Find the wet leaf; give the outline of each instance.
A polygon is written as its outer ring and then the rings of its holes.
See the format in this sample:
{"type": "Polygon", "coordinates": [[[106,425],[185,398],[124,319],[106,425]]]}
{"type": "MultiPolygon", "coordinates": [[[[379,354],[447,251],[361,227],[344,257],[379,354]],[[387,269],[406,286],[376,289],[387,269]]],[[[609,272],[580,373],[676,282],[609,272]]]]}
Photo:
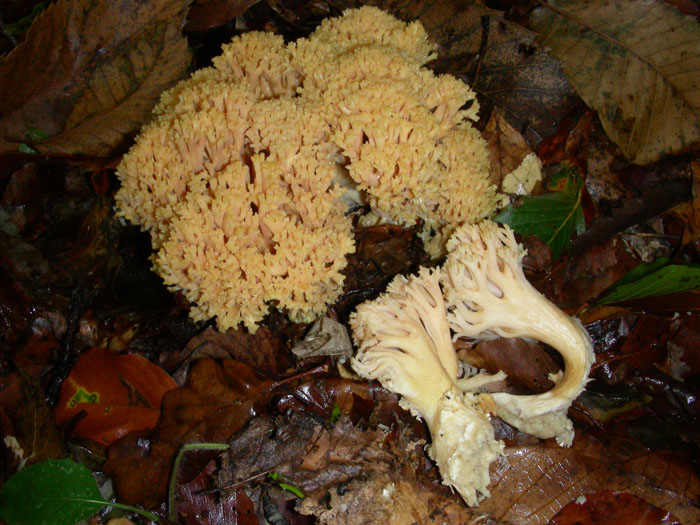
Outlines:
{"type": "Polygon", "coordinates": [[[188,0],[159,0],[150,2],[97,0],[82,0],[75,2],[60,0],[41,13],[27,33],[25,41],[0,62],[0,153],[17,151],[19,144],[28,140],[27,132],[32,128],[40,129],[50,137],[30,144],[39,151],[101,156],[107,156],[122,147],[148,117],[153,106],[162,91],[183,75],[189,61],[189,52],[181,31],[188,0]]]}
{"type": "MultiPolygon", "coordinates": [[[[182,444],[198,442],[223,442],[240,429],[269,401],[275,383],[261,375],[242,363],[229,359],[223,360],[220,366],[210,359],[201,359],[194,362],[190,368],[185,386],[169,391],[162,400],[162,416],[154,429],[147,433],[134,432],[113,443],[108,450],[108,460],[103,469],[113,478],[115,490],[121,501],[150,508],[158,506],[164,501],[173,458],[182,444]]],[[[187,457],[180,480],[185,481],[197,475],[211,458],[209,453],[193,454],[187,457]]]]}
{"type": "Polygon", "coordinates": [[[700,143],[700,53],[696,45],[700,38],[700,27],[693,18],[682,15],[678,10],[659,1],[636,0],[621,2],[559,0],[551,3],[542,2],[547,8],[536,9],[531,18],[532,27],[539,33],[538,43],[549,48],[562,60],[567,79],[591,108],[595,109],[608,135],[620,148],[627,158],[638,164],[651,163],[666,155],[679,152],[700,143]]]}
{"type": "Polygon", "coordinates": [[[567,170],[567,174],[563,181],[563,185],[560,191],[534,196],[524,196],[520,205],[510,206],[498,214],[493,220],[501,223],[508,224],[514,231],[523,235],[535,235],[552,248],[553,257],[557,257],[570,246],[572,235],[575,231],[579,235],[585,231],[585,221],[581,205],[581,200],[583,183],[581,177],[573,171],[567,170]]]}
{"type": "Polygon", "coordinates": [[[84,412],[85,416],[71,429],[75,434],[95,440],[106,445],[132,431],[153,428],[160,417],[161,400],[165,392],[177,387],[171,377],[160,368],[137,354],[116,355],[106,349],[93,348],[79,358],[61,387],[59,402],[55,411],[56,420],[60,424],[84,412]]]}
{"type": "Polygon", "coordinates": [[[508,375],[508,383],[520,385],[533,393],[543,392],[552,388],[554,384],[549,378],[549,374],[554,374],[561,369],[556,362],[537,342],[516,338],[500,338],[492,340],[481,342],[470,349],[461,351],[460,358],[467,361],[471,365],[485,370],[491,373],[495,373],[501,370],[508,375]]]}
{"type": "Polygon", "coordinates": [[[610,291],[597,301],[597,304],[610,304],[656,296],[690,291],[700,288],[700,267],[696,267],[681,265],[668,264],[668,259],[660,258],[651,263],[637,267],[631,271],[613,287],[610,291]]]}
{"type": "Polygon", "coordinates": [[[640,525],[680,525],[680,522],[669,513],[651,505],[642,499],[623,492],[604,491],[585,495],[578,501],[570,503],[552,518],[549,525],[572,525],[588,523],[593,523],[603,525],[614,525],[622,523],[632,523],[640,525]]]}
{"type": "Polygon", "coordinates": [[[697,523],[700,519],[700,509],[696,504],[695,496],[700,488],[699,481],[687,456],[681,453],[653,452],[632,443],[627,439],[622,442],[613,440],[603,441],[579,431],[571,448],[561,448],[554,445],[511,447],[506,449],[506,456],[499,460],[492,475],[491,496],[477,508],[495,518],[510,522],[527,524],[547,522],[566,505],[580,496],[605,490],[624,492],[645,500],[650,504],[671,513],[684,523],[697,523]]]}
{"type": "Polygon", "coordinates": [[[8,524],[72,524],[88,517],[107,504],[100,493],[96,482],[87,468],[70,460],[60,460],[52,459],[24,468],[0,488],[0,515],[8,524]]]}
{"type": "Polygon", "coordinates": [[[490,117],[482,133],[482,137],[486,140],[489,151],[490,169],[490,178],[493,183],[498,184],[510,173],[517,168],[532,151],[522,135],[508,122],[504,111],[500,108],[495,108],[490,117]]]}
{"type": "Polygon", "coordinates": [[[564,77],[558,61],[533,42],[535,34],[519,25],[505,19],[502,12],[486,8],[478,3],[461,0],[450,2],[429,1],[419,2],[399,2],[397,13],[401,18],[409,20],[419,17],[429,34],[440,46],[440,57],[432,66],[437,72],[453,74],[468,83],[486,102],[485,106],[495,105],[502,108],[510,121],[527,139],[533,147],[555,131],[560,117],[567,112],[575,94],[564,77]]]}
{"type": "Polygon", "coordinates": [[[185,358],[174,375],[178,384],[183,384],[188,367],[191,361],[207,357],[217,359],[232,358],[260,371],[272,376],[277,376],[292,367],[292,361],[283,342],[268,329],[261,326],[253,335],[244,330],[229,330],[225,333],[221,333],[212,328],[208,328],[190,339],[183,352],[185,358]]]}
{"type": "Polygon", "coordinates": [[[194,0],[187,17],[186,31],[204,31],[208,29],[222,25],[232,20],[241,15],[252,5],[260,0],[194,0]]]}
{"type": "Polygon", "coordinates": [[[50,459],[23,469],[10,479],[0,490],[0,516],[10,525],[18,524],[37,525],[71,525],[88,517],[103,507],[109,506],[122,509],[139,514],[152,521],[158,521],[158,516],[131,506],[105,500],[101,494],[95,479],[86,467],[69,459],[50,459]]]}

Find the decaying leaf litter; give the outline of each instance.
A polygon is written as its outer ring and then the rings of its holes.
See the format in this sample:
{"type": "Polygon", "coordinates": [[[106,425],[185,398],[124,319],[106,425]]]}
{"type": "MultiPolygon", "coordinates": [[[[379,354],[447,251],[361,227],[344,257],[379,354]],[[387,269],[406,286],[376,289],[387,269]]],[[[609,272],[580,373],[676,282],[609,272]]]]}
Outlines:
{"type": "MultiPolygon", "coordinates": [[[[544,166],[545,179],[534,186],[534,195],[566,195],[566,181],[584,180],[568,212],[584,216],[586,229],[554,257],[546,235],[525,237],[527,278],[551,299],[583,319],[597,350],[591,383],[570,410],[578,435],[570,450],[539,442],[495,420],[497,433],[510,446],[492,474],[491,497],[473,512],[439,483],[440,476],[420,447],[428,438],[425,429],[398,408],[396,397],[375,386],[338,376],[337,358],[293,358],[289,351],[306,335],[307,326],[292,324],[273,310],[255,336],[238,330],[221,335],[187,321],[186,304],[166,292],[148,268],[149,240],[113,219],[111,197],[116,187],[104,167],[115,165],[141,121],[91,137],[114,117],[112,107],[142,107],[141,78],[104,98],[106,71],[118,71],[126,52],[149,54],[148,45],[134,46],[131,34],[99,49],[107,64],[92,61],[72,85],[74,106],[57,106],[56,85],[35,82],[37,94],[0,108],[0,128],[15,150],[54,154],[32,158],[3,155],[3,306],[5,361],[2,399],[6,480],[21,465],[66,455],[112,476],[120,503],[143,505],[166,515],[165,502],[174,454],[184,442],[227,442],[244,457],[262,459],[239,471],[234,453],[188,452],[177,474],[176,508],[182,521],[280,522],[302,523],[301,511],[333,524],[347,507],[358,524],[383,515],[405,521],[468,522],[484,512],[496,519],[519,522],[547,520],[580,495],[600,494],[579,505],[595,516],[596,505],[653,506],[683,522],[696,522],[697,391],[698,347],[697,294],[692,291],[698,239],[697,163],[692,127],[682,133],[666,121],[649,149],[632,150],[611,129],[606,120],[630,126],[624,103],[613,115],[610,97],[597,106],[582,85],[611,74],[614,66],[601,59],[599,75],[572,70],[565,54],[553,59],[536,39],[554,51],[569,34],[538,35],[531,31],[543,18],[561,17],[560,26],[591,31],[590,41],[615,39],[630,54],[626,62],[647,64],[635,73],[641,81],[662,74],[674,102],[696,109],[686,92],[693,77],[671,81],[665,65],[651,60],[647,45],[633,46],[650,28],[619,34],[596,21],[593,1],[576,11],[561,2],[544,11],[517,4],[504,12],[464,3],[411,2],[381,5],[403,19],[419,19],[442,47],[433,67],[470,82],[482,100],[481,125],[499,117],[490,139],[499,159],[527,155],[516,136],[523,135],[544,166]],[[93,347],[141,354],[180,379],[180,387],[164,397],[161,420],[153,431],[144,426],[106,449],[72,434],[79,421],[56,427],[53,406],[79,356],[93,347]],[[272,436],[312,435],[305,443],[255,442],[255,430],[267,428],[272,436]],[[661,273],[661,296],[648,298],[644,280],[661,273]],[[392,486],[397,497],[389,502],[375,496],[392,486]],[[631,493],[640,500],[613,497],[613,492],[631,493]],[[593,119],[578,95],[600,116],[593,119]],[[348,449],[346,436],[359,436],[348,449]]],[[[343,323],[359,302],[377,296],[396,273],[409,274],[428,261],[413,229],[385,225],[358,230],[358,249],[349,259],[345,291],[329,313],[343,323]]],[[[302,5],[272,3],[244,4],[215,30],[188,34],[196,68],[235,32],[245,29],[275,30],[290,39],[305,35],[325,16],[339,14],[346,5],[313,2],[302,5]]],[[[461,358],[490,371],[505,370],[515,393],[548,390],[548,375],[561,365],[542,345],[507,339],[479,343],[457,342],[461,358]]],[[[60,1],[26,35],[38,49],[51,43],[50,33],[67,26],[60,1]]],[[[663,2],[651,2],[666,30],[694,36],[698,27],[663,2]]],[[[152,4],[152,13],[139,21],[160,36],[172,35],[155,13],[177,12],[184,22],[185,6],[152,4]]],[[[149,406],[148,397],[120,373],[123,408],[149,406]]],[[[155,76],[142,83],[161,86],[152,97],[178,77],[155,76]]],[[[65,68],[80,46],[58,55],[65,68]]],[[[79,395],[113,396],[87,389],[79,395]]],[[[497,183],[508,172],[491,172],[497,183]]],[[[682,65],[697,69],[691,56],[682,65]]],[[[646,125],[647,138],[657,128],[646,125]]],[[[615,16],[626,17],[622,4],[615,16]]]]}

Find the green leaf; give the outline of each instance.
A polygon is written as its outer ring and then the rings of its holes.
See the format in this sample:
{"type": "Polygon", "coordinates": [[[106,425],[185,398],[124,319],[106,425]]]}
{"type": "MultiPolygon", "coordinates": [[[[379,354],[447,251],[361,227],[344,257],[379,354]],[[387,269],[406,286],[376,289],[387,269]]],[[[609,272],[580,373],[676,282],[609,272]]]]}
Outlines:
{"type": "Polygon", "coordinates": [[[274,471],[267,474],[269,478],[277,483],[278,487],[289,492],[290,492],[302,500],[305,496],[303,491],[300,487],[286,483],[280,481],[280,476],[278,472],[274,471]]]}
{"type": "Polygon", "coordinates": [[[0,517],[9,525],[19,524],[36,525],[73,525],[77,522],[87,518],[103,507],[108,506],[120,508],[140,514],[157,522],[159,517],[131,506],[107,501],[101,496],[96,482],[91,473],[85,466],[67,459],[51,459],[24,468],[7,481],[0,489],[0,517]]]}
{"type": "Polygon", "coordinates": [[[87,468],[68,459],[52,459],[29,466],[21,470],[6,482],[0,490],[0,517],[9,524],[73,524],[92,515],[102,507],[110,504],[101,496],[96,482],[87,468]]]}
{"type": "Polygon", "coordinates": [[[684,292],[700,288],[700,268],[691,266],[679,265],[662,265],[669,261],[666,259],[659,259],[649,264],[640,266],[632,270],[628,274],[615,284],[607,294],[596,302],[596,304],[610,304],[653,296],[684,292]]]}
{"type": "Polygon", "coordinates": [[[341,411],[339,405],[336,403],[334,403],[330,417],[330,423],[332,424],[336,422],[341,415],[341,411]]]}
{"type": "Polygon", "coordinates": [[[39,128],[29,127],[25,135],[27,136],[29,140],[36,141],[44,140],[49,138],[49,134],[39,128]]]}
{"type": "Polygon", "coordinates": [[[585,230],[585,220],[581,205],[581,195],[583,184],[583,179],[574,168],[567,167],[556,175],[555,179],[561,191],[530,197],[522,197],[520,206],[510,206],[505,209],[493,219],[497,222],[507,224],[517,233],[536,236],[552,248],[553,256],[557,257],[570,246],[572,233],[582,234],[585,230]]]}

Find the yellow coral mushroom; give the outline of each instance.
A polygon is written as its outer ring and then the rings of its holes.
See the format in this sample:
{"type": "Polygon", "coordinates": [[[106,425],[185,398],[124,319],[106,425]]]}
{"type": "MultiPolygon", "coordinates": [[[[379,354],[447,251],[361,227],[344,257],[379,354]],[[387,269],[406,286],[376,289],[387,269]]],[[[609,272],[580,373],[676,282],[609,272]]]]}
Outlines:
{"type": "Polygon", "coordinates": [[[122,185],[116,196],[117,213],[151,233],[155,250],[154,267],[171,289],[181,291],[192,304],[192,317],[199,320],[215,317],[222,331],[242,323],[253,331],[273,303],[297,321],[311,321],[337,299],[342,290],[345,255],[355,250],[347,201],[367,203],[381,220],[408,225],[422,220],[426,250],[436,257],[444,252],[445,240],[458,225],[491,215],[497,204],[495,188],[489,184],[485,144],[470,123],[478,108],[471,89],[453,76],[436,76],[421,66],[437,54],[419,22],[407,24],[373,7],[345,11],[342,17],[325,20],[311,36],[286,45],[278,35],[254,32],[235,37],[212,63],[165,93],[154,110],[154,120],[145,127],[116,171],[122,185]]]}

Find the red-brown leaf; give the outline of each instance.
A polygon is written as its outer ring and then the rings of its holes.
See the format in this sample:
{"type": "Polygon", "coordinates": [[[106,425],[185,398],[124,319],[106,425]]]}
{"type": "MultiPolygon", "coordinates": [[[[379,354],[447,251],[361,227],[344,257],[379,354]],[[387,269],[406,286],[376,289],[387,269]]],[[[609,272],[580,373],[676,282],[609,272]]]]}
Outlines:
{"type": "Polygon", "coordinates": [[[485,514],[510,522],[525,524],[547,522],[566,505],[581,496],[605,490],[625,492],[643,499],[657,507],[671,513],[684,523],[700,523],[700,509],[697,505],[697,495],[700,489],[700,483],[687,456],[681,453],[654,452],[625,440],[601,440],[591,435],[579,432],[571,448],[562,448],[547,442],[537,446],[509,447],[506,456],[498,461],[492,472],[491,497],[478,506],[485,514]]]}
{"type": "Polygon", "coordinates": [[[118,438],[132,431],[154,428],[160,414],[161,399],[166,392],[176,387],[171,377],[161,369],[144,358],[134,354],[116,355],[106,349],[93,348],[79,358],[62,385],[58,404],[55,411],[56,422],[60,424],[84,412],[85,416],[72,429],[73,433],[108,445],[118,438]]]}
{"type": "Polygon", "coordinates": [[[188,31],[205,31],[208,29],[222,25],[241,15],[252,5],[260,0],[195,0],[192,5],[188,15],[188,20],[185,29],[188,31]]]}
{"type": "Polygon", "coordinates": [[[635,496],[626,493],[605,491],[586,495],[585,500],[580,503],[575,501],[570,503],[552,518],[549,525],[584,525],[588,524],[609,525],[646,525],[677,524],[681,523],[668,512],[660,509],[635,496]]]}

